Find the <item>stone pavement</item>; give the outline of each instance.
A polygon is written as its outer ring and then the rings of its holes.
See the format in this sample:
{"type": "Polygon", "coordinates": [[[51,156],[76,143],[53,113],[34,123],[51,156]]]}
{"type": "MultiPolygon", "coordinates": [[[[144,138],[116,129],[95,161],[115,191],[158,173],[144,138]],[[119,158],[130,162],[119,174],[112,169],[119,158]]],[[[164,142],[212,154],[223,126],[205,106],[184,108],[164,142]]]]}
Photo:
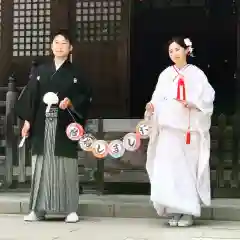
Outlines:
{"type": "MultiPolygon", "coordinates": [[[[80,196],[79,205],[79,214],[83,216],[96,217],[109,217],[132,218],[156,218],[157,216],[155,211],[149,201],[149,196],[131,195],[102,195],[100,196],[92,194],[85,194],[80,196]]],[[[206,220],[216,220],[233,221],[235,220],[240,221],[240,199],[214,199],[212,202],[212,206],[202,209],[202,214],[201,219],[206,220]]],[[[29,193],[0,193],[0,214],[25,214],[28,212],[29,204],[29,193]]]]}
{"type": "Polygon", "coordinates": [[[111,218],[82,218],[81,221],[75,224],[67,224],[59,220],[50,220],[43,222],[25,223],[21,215],[0,215],[0,240],[69,240],[75,240],[79,239],[84,240],[160,240],[233,240],[240,239],[240,222],[230,222],[208,221],[198,221],[196,226],[188,228],[171,228],[166,226],[163,220],[155,219],[147,219],[111,218]]]}

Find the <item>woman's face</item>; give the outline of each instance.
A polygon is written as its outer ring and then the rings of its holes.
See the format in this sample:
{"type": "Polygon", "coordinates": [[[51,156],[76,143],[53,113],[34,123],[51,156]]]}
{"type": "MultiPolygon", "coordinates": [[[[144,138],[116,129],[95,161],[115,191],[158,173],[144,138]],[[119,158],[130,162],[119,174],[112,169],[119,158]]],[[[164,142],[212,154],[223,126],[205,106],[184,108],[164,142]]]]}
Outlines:
{"type": "Polygon", "coordinates": [[[57,35],[53,40],[52,45],[52,50],[55,57],[68,57],[69,54],[72,50],[72,46],[69,41],[65,37],[61,35],[57,35]]]}
{"type": "Polygon", "coordinates": [[[186,49],[185,49],[175,42],[174,42],[169,45],[169,54],[170,58],[175,64],[184,62],[186,61],[187,51],[186,49]]]}

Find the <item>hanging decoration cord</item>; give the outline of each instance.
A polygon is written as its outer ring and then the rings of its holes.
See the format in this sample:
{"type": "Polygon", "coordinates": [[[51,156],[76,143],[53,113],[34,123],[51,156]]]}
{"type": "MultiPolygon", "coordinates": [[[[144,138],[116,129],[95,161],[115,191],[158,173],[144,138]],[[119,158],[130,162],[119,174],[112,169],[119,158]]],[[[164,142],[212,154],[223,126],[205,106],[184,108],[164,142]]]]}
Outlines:
{"type": "MultiPolygon", "coordinates": [[[[77,123],[76,119],[73,115],[70,109],[68,108],[66,108],[68,112],[73,120],[74,123],[77,123]]],[[[122,138],[118,139],[122,141],[124,138],[125,137],[120,137],[122,138]]],[[[86,133],[85,130],[84,132],[86,133]]]]}
{"type": "Polygon", "coordinates": [[[69,108],[66,108],[71,117],[76,124],[77,122],[75,118],[69,108]]]}

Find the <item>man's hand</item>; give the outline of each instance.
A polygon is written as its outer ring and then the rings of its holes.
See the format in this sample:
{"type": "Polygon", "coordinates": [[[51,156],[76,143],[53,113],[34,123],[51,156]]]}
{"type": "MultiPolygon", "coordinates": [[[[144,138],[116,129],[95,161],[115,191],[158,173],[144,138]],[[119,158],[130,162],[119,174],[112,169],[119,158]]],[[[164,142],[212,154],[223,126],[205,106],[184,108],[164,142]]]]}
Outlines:
{"type": "Polygon", "coordinates": [[[67,98],[63,98],[65,99],[61,101],[59,105],[59,108],[63,110],[64,110],[69,107],[71,106],[71,101],[67,98]]]}
{"type": "Polygon", "coordinates": [[[30,128],[30,123],[27,121],[25,121],[21,131],[21,136],[24,137],[28,137],[30,128]]]}

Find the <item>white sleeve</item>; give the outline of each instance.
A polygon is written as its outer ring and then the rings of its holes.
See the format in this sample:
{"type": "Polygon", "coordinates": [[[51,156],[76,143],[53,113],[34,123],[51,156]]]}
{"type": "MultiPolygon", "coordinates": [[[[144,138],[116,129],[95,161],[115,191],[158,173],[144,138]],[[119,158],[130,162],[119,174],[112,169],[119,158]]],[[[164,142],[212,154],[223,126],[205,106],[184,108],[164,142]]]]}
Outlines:
{"type": "Polygon", "coordinates": [[[158,82],[157,83],[154,91],[150,102],[155,106],[163,100],[163,86],[162,82],[163,84],[164,79],[166,76],[166,70],[165,70],[159,75],[158,80],[158,82]]]}
{"type": "Polygon", "coordinates": [[[196,106],[200,111],[207,115],[212,115],[213,111],[213,105],[215,98],[215,92],[214,90],[208,81],[208,80],[205,74],[200,70],[199,69],[199,73],[196,74],[196,81],[190,89],[190,93],[187,97],[187,101],[191,104],[196,106]]]}
{"type": "Polygon", "coordinates": [[[208,114],[212,115],[213,111],[213,105],[215,98],[215,92],[211,85],[210,85],[208,81],[204,84],[202,93],[197,104],[197,106],[204,114],[208,114]]]}

